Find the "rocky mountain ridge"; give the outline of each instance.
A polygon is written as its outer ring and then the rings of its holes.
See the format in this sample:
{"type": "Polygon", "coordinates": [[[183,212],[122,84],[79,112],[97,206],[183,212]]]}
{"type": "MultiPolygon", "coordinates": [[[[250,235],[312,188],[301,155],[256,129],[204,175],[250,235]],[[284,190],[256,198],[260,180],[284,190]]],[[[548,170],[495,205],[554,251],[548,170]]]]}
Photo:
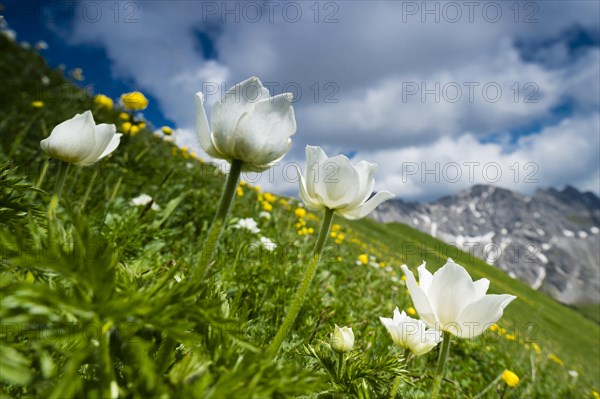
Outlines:
{"type": "Polygon", "coordinates": [[[460,248],[507,272],[511,277],[519,279],[534,288],[546,292],[561,302],[569,304],[600,303],[600,198],[591,192],[581,192],[569,185],[562,190],[551,189],[541,189],[531,196],[525,196],[509,190],[490,185],[477,185],[451,196],[427,203],[407,202],[400,200],[389,201],[378,207],[371,217],[382,222],[402,222],[427,233],[449,244],[460,248]]]}

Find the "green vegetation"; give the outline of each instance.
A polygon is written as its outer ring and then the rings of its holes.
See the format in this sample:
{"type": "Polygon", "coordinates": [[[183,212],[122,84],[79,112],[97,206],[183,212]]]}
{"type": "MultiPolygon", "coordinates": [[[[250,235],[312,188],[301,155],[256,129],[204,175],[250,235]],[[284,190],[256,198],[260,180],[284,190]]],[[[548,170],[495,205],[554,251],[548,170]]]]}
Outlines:
{"type": "Polygon", "coordinates": [[[524,285],[482,261],[402,224],[383,225],[370,220],[348,222],[336,217],[334,227],[304,306],[275,361],[270,362],[264,352],[278,329],[312,251],[322,214],[297,212],[297,200],[270,195],[246,184],[239,188],[209,277],[200,282],[189,282],[189,270],[195,265],[224,184],[224,174],[143,127],[136,135],[125,137],[113,155],[88,168],[71,168],[60,203],[50,204],[58,164],[46,158],[38,146],[56,124],[90,108],[97,123],[121,123],[118,110],[96,109],[90,96],[67,82],[60,70],[50,70],[39,56],[0,37],[0,72],[3,96],[0,111],[0,293],[1,346],[0,385],[4,397],[26,398],[123,397],[238,397],[349,397],[376,398],[388,396],[396,377],[402,378],[398,398],[427,398],[439,348],[404,365],[401,348],[395,347],[377,317],[392,317],[393,308],[410,309],[410,297],[401,278],[400,265],[406,262],[413,270],[425,259],[433,270],[451,256],[475,278],[490,278],[492,291],[517,295],[495,329],[474,340],[454,340],[442,390],[442,398],[474,397],[507,368],[521,377],[516,389],[498,381],[482,396],[486,398],[508,397],[571,398],[591,397],[600,387],[600,327],[577,312],[524,285]],[[328,343],[334,324],[353,327],[356,339],[341,376],[337,375],[337,357],[328,343]],[[261,234],[233,227],[240,218],[256,219],[261,234]],[[131,200],[146,192],[159,207],[131,205],[131,200]],[[273,252],[258,244],[261,235],[278,243],[273,252]],[[578,371],[578,379],[569,374],[569,370],[578,371]],[[270,217],[258,217],[265,210],[270,217]]]}

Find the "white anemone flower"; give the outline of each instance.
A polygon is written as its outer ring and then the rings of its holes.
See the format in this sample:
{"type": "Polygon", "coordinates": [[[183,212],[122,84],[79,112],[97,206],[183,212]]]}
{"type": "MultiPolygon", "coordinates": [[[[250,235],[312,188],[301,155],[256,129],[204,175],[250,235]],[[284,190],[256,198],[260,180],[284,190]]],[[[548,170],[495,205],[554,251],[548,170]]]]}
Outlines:
{"type": "Polygon", "coordinates": [[[206,153],[215,158],[226,160],[231,163],[235,159],[243,162],[242,170],[263,171],[269,168],[282,159],[291,147],[291,137],[296,131],[296,122],[292,105],[293,95],[289,93],[285,93],[271,97],[267,88],[264,87],[258,78],[252,77],[230,88],[213,107],[209,126],[204,107],[204,98],[201,92],[196,93],[196,128],[200,143],[206,153]]]}
{"type": "Polygon", "coordinates": [[[418,268],[419,278],[418,285],[413,274],[406,265],[402,265],[402,269],[406,277],[406,283],[416,309],[421,319],[431,327],[443,330],[462,338],[472,338],[481,334],[501,317],[506,306],[517,297],[508,294],[496,295],[486,295],[490,283],[488,279],[483,278],[474,282],[466,270],[449,258],[447,263],[433,274],[427,270],[424,263],[418,268]]]}
{"type": "Polygon", "coordinates": [[[252,233],[256,234],[260,232],[260,229],[259,229],[256,221],[252,218],[243,218],[238,221],[233,227],[237,229],[238,229],[242,228],[247,230],[252,233]]]}
{"type": "Polygon", "coordinates": [[[425,322],[407,316],[405,312],[400,313],[397,307],[394,311],[393,319],[380,317],[380,320],[390,334],[394,343],[410,350],[414,355],[419,356],[423,355],[431,351],[441,340],[442,336],[441,331],[433,329],[428,329],[425,322]]]}
{"type": "Polygon", "coordinates": [[[351,327],[340,327],[335,324],[334,331],[331,336],[331,344],[333,348],[336,352],[343,353],[351,351],[354,345],[355,338],[351,327]]]}
{"type": "Polygon", "coordinates": [[[77,114],[72,118],[57,125],[52,131],[49,137],[41,141],[40,145],[43,150],[49,157],[73,164],[83,166],[91,165],[114,151],[119,146],[121,134],[116,132],[116,127],[112,124],[95,124],[91,111],[87,111],[82,114],[77,114]]]}
{"type": "MultiPolygon", "coordinates": [[[[130,201],[130,204],[134,206],[146,206],[149,202],[153,201],[153,198],[149,195],[143,193],[138,196],[134,198],[130,201]]],[[[152,210],[156,211],[160,210],[160,208],[154,201],[151,206],[152,210]]]]}
{"type": "Polygon", "coordinates": [[[264,248],[269,251],[273,251],[276,249],[277,245],[277,244],[270,239],[266,237],[260,237],[260,245],[264,248]]]}
{"type": "Polygon", "coordinates": [[[365,217],[383,202],[394,197],[390,191],[380,191],[370,198],[374,187],[374,175],[378,165],[365,161],[360,161],[354,167],[346,156],[340,155],[328,159],[322,148],[317,146],[306,146],[306,178],[301,173],[297,168],[300,196],[306,206],[312,209],[331,209],[347,219],[354,220],[365,217]]]}

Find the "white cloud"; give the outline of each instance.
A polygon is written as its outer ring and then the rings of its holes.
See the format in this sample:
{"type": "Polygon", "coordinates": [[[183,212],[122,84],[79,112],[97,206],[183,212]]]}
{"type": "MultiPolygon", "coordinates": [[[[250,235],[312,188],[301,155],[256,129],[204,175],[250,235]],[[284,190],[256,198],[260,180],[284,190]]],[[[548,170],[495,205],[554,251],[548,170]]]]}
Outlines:
{"type": "MultiPolygon", "coordinates": [[[[285,161],[303,163],[304,144],[325,145],[331,150],[345,151],[362,149],[361,156],[381,163],[379,183],[411,198],[426,198],[455,191],[463,185],[423,185],[417,182],[404,183],[393,164],[408,158],[411,162],[496,161],[506,168],[515,162],[539,164],[540,185],[555,185],[577,182],[581,188],[593,188],[598,171],[589,152],[592,146],[583,146],[582,135],[590,143],[597,143],[597,121],[600,86],[600,52],[595,47],[573,62],[564,44],[557,44],[545,59],[556,62],[524,61],[515,44],[516,40],[540,43],[560,36],[563,30],[576,25],[598,30],[599,3],[586,1],[569,2],[478,2],[472,14],[464,2],[393,2],[387,1],[266,3],[262,2],[157,2],[135,2],[137,23],[124,23],[122,13],[115,24],[113,10],[101,3],[105,17],[93,23],[80,16],[87,3],[79,3],[74,26],[67,34],[71,43],[87,43],[105,47],[116,79],[134,79],[139,88],[156,98],[164,115],[183,129],[178,142],[198,149],[194,133],[194,93],[215,83],[218,90],[207,99],[208,106],[218,100],[221,91],[254,74],[279,92],[286,87],[300,96],[295,104],[299,132],[294,138],[294,147],[285,161]],[[521,140],[482,144],[481,139],[538,124],[551,126],[521,140]],[[570,100],[574,107],[572,120],[556,121],[552,110],[570,100]],[[199,31],[212,39],[217,59],[203,59],[199,31]],[[421,99],[422,85],[431,90],[439,82],[439,103],[431,93],[421,99]],[[452,23],[451,3],[461,6],[459,22],[452,23]],[[495,7],[502,8],[498,22],[490,22],[495,7]],[[423,7],[438,8],[438,15],[426,13],[423,7]],[[256,6],[261,6],[261,17],[254,23],[256,6]],[[297,22],[291,22],[298,7],[302,14],[297,22]],[[416,86],[420,92],[409,96],[406,91],[416,86]],[[463,95],[454,103],[457,86],[463,95]],[[494,102],[498,86],[503,96],[494,102]],[[567,163],[565,153],[578,159],[567,163]],[[524,23],[528,16],[538,22],[524,23]],[[525,102],[528,95],[538,102],[525,102]],[[338,22],[325,23],[327,17],[338,22]]],[[[277,168],[273,174],[261,177],[260,184],[271,190],[295,193],[295,184],[285,183],[287,170],[277,168]]],[[[501,184],[526,192],[535,185],[513,184],[502,179],[501,184]]]]}

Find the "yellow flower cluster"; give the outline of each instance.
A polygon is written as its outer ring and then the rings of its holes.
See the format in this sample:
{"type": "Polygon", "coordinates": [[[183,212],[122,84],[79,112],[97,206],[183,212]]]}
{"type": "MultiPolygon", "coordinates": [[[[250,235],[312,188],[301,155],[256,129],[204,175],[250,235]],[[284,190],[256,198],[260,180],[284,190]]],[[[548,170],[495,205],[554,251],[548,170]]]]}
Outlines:
{"type": "Polygon", "coordinates": [[[343,243],[345,239],[346,235],[340,231],[342,227],[338,224],[334,224],[331,229],[330,237],[335,238],[335,243],[339,245],[343,243]]]}
{"type": "Polygon", "coordinates": [[[273,210],[273,206],[272,204],[277,200],[276,196],[270,193],[267,192],[262,194],[258,194],[258,201],[262,204],[263,208],[263,210],[267,212],[271,212],[273,210]]]}
{"type": "Polygon", "coordinates": [[[40,108],[44,107],[44,102],[42,101],[36,100],[38,101],[33,101],[31,104],[32,107],[36,108],[40,108]]]}
{"type": "Polygon", "coordinates": [[[125,109],[132,110],[141,110],[145,109],[148,105],[148,99],[141,92],[136,91],[127,93],[122,94],[120,98],[120,102],[125,109]]]}
{"type": "Polygon", "coordinates": [[[135,136],[140,130],[145,128],[146,126],[145,122],[131,122],[127,121],[127,122],[122,123],[121,127],[123,131],[123,133],[127,134],[131,136],[135,136]]]}
{"type": "Polygon", "coordinates": [[[161,129],[162,133],[166,135],[167,136],[171,136],[173,133],[173,129],[167,126],[163,126],[161,129]]]}
{"type": "Polygon", "coordinates": [[[105,95],[101,94],[99,94],[94,97],[94,104],[100,109],[104,109],[109,110],[113,109],[113,100],[109,97],[105,95]]]}
{"type": "Polygon", "coordinates": [[[236,193],[238,197],[243,197],[244,195],[244,191],[240,184],[236,189],[236,193]]]}

